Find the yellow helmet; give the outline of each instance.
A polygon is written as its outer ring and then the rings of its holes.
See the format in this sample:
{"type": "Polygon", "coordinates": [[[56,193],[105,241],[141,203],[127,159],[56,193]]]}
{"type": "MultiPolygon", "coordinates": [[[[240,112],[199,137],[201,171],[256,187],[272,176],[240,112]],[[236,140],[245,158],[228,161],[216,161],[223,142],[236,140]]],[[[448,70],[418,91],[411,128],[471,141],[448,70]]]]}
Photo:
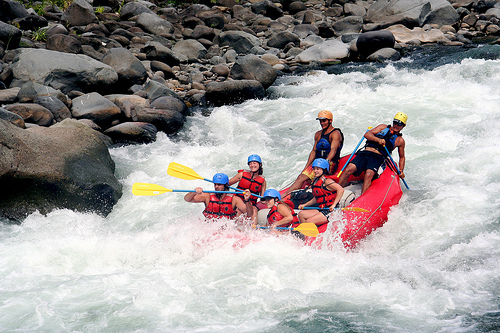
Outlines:
{"type": "Polygon", "coordinates": [[[333,122],[333,116],[331,112],[327,110],[323,110],[318,113],[318,118],[317,116],[316,120],[328,119],[333,122]]]}
{"type": "Polygon", "coordinates": [[[399,112],[395,115],[394,120],[396,120],[401,122],[405,125],[406,125],[408,117],[407,116],[407,115],[401,112],[399,112]]]}

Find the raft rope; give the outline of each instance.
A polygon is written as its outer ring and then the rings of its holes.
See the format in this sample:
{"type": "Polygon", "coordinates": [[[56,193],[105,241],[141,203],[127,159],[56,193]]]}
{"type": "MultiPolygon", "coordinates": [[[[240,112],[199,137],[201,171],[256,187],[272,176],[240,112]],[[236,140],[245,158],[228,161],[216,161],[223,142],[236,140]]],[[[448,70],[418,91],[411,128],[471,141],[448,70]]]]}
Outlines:
{"type": "Polygon", "coordinates": [[[395,181],[395,176],[393,173],[392,178],[392,180],[389,186],[387,191],[384,196],[384,198],[379,206],[374,210],[370,214],[365,220],[363,224],[359,227],[357,231],[354,233],[348,238],[347,238],[345,242],[347,242],[359,232],[366,224],[369,220],[375,213],[377,211],[381,209],[381,207],[385,201],[392,186],[394,181],[395,181]]]}

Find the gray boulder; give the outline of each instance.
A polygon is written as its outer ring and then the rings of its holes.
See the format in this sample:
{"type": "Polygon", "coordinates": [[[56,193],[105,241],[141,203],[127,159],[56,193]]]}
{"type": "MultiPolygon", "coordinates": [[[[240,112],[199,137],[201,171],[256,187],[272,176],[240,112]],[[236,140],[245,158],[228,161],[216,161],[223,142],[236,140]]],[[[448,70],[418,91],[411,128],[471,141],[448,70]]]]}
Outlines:
{"type": "Polygon", "coordinates": [[[17,100],[18,96],[18,94],[21,88],[19,87],[12,87],[14,88],[4,89],[0,89],[0,104],[8,104],[13,103],[17,100]]]}
{"type": "Polygon", "coordinates": [[[283,49],[288,43],[292,43],[296,46],[300,46],[300,38],[294,33],[292,33],[288,31],[282,31],[274,35],[270,38],[269,39],[267,43],[267,46],[274,48],[283,49]]]}
{"type": "Polygon", "coordinates": [[[131,1],[124,4],[120,11],[120,16],[121,20],[126,21],[133,17],[141,15],[143,13],[148,13],[154,15],[156,14],[150,9],[143,4],[139,2],[135,1],[131,1]]]}
{"type": "Polygon", "coordinates": [[[71,118],[71,113],[68,107],[59,99],[52,96],[38,96],[34,99],[34,103],[42,106],[50,111],[54,117],[54,121],[60,122],[65,119],[71,118]]]}
{"type": "Polygon", "coordinates": [[[0,120],[0,152],[0,186],[9,191],[0,191],[0,216],[21,222],[27,215],[37,211],[45,215],[55,209],[68,209],[83,212],[94,212],[104,216],[108,215],[122,194],[122,187],[114,175],[115,166],[106,146],[93,130],[75,120],[67,119],[62,122],[48,128],[40,127],[24,130],[4,120],[0,120]]]}
{"type": "Polygon", "coordinates": [[[455,23],[459,17],[455,10],[447,0],[381,0],[372,4],[367,10],[366,21],[374,23],[381,29],[396,24],[401,24],[410,28],[422,26],[426,23],[437,23],[442,25],[455,23]]]}
{"type": "Polygon", "coordinates": [[[335,31],[336,35],[340,36],[345,34],[349,34],[358,33],[361,31],[363,24],[363,18],[359,16],[348,16],[333,23],[332,26],[333,30],[335,31]]]}
{"type": "Polygon", "coordinates": [[[187,58],[187,61],[191,63],[195,62],[199,62],[199,59],[203,59],[207,53],[207,49],[199,42],[193,39],[187,39],[185,40],[181,40],[176,43],[172,49],[172,50],[179,58],[183,57],[187,58]]]}
{"type": "Polygon", "coordinates": [[[431,0],[431,10],[423,19],[423,25],[428,24],[434,24],[439,26],[448,25],[453,25],[459,21],[460,16],[454,7],[447,1],[435,0],[431,0]]]}
{"type": "Polygon", "coordinates": [[[74,98],[71,112],[74,118],[79,119],[89,119],[99,125],[110,123],[114,119],[121,113],[121,110],[113,103],[108,99],[96,92],[94,92],[74,98]]]}
{"type": "Polygon", "coordinates": [[[137,21],[137,25],[146,31],[153,34],[166,37],[171,37],[172,33],[174,32],[174,28],[173,24],[157,15],[145,12],[138,17],[137,21]]]}
{"type": "Polygon", "coordinates": [[[0,21],[0,42],[4,44],[6,49],[15,49],[20,46],[19,45],[22,35],[22,31],[19,29],[9,24],[0,21]]]}
{"type": "Polygon", "coordinates": [[[372,31],[363,33],[357,38],[356,43],[357,50],[361,57],[366,57],[380,49],[385,48],[393,48],[395,44],[395,38],[391,31],[385,30],[381,30],[379,31],[372,31]]]}
{"type": "Polygon", "coordinates": [[[283,12],[282,9],[272,2],[268,0],[265,0],[261,1],[255,2],[251,4],[251,9],[254,13],[263,15],[264,16],[268,17],[274,20],[279,18],[279,17],[283,16],[283,12]]]}
{"type": "Polygon", "coordinates": [[[27,17],[29,14],[21,2],[16,1],[12,0],[0,0],[0,21],[7,22],[15,20],[15,19],[27,17]]]}
{"type": "Polygon", "coordinates": [[[46,49],[61,52],[72,53],[77,54],[82,53],[82,46],[79,40],[72,36],[64,34],[52,34],[48,36],[46,44],[46,49]]]}
{"type": "Polygon", "coordinates": [[[179,112],[173,110],[145,108],[137,111],[137,118],[139,122],[144,122],[152,124],[160,131],[162,131],[168,134],[174,134],[178,132],[182,127],[185,121],[185,116],[179,112]]]}
{"type": "Polygon", "coordinates": [[[246,55],[235,62],[230,72],[230,76],[236,80],[255,80],[261,83],[264,88],[266,89],[273,84],[277,76],[277,72],[269,63],[254,55],[246,55]]]}
{"type": "Polygon", "coordinates": [[[17,114],[22,117],[25,123],[30,123],[35,124],[41,126],[48,126],[52,125],[54,118],[51,112],[46,108],[38,104],[32,103],[16,103],[14,104],[7,105],[3,107],[9,111],[17,114]]]}
{"type": "Polygon", "coordinates": [[[178,56],[169,48],[165,46],[158,42],[150,42],[144,46],[141,50],[141,52],[145,53],[148,60],[162,62],[170,66],[174,66],[179,65],[181,61],[187,61],[187,58],[178,56]]]}
{"type": "Polygon", "coordinates": [[[296,58],[298,62],[308,63],[312,61],[319,61],[337,59],[343,59],[349,57],[349,46],[341,41],[335,40],[328,40],[320,44],[315,45],[300,53],[296,58]]]}
{"type": "Polygon", "coordinates": [[[188,111],[188,108],[186,104],[181,100],[172,96],[163,96],[156,99],[150,104],[151,108],[156,109],[166,109],[175,111],[180,113],[183,115],[187,115],[188,111]]]}
{"type": "Polygon", "coordinates": [[[143,122],[127,122],[111,127],[104,131],[104,134],[108,136],[112,139],[114,143],[150,143],[155,141],[156,139],[157,130],[155,126],[151,124],[143,122]]]}
{"type": "Polygon", "coordinates": [[[172,96],[176,98],[180,97],[173,91],[163,84],[162,83],[151,80],[147,80],[147,81],[143,86],[143,90],[146,94],[148,99],[152,101],[153,101],[158,98],[164,96],[172,96]]]}
{"type": "Polygon", "coordinates": [[[232,80],[234,81],[215,82],[211,82],[208,84],[205,96],[207,103],[216,106],[227,105],[240,103],[249,99],[261,99],[266,96],[265,89],[259,81],[253,80],[232,80]]]}
{"type": "Polygon", "coordinates": [[[68,7],[61,17],[61,21],[65,22],[69,26],[85,26],[93,22],[98,21],[93,8],[87,1],[83,0],[74,0],[68,7]]]}
{"type": "Polygon", "coordinates": [[[237,53],[250,54],[266,54],[265,50],[260,46],[260,41],[257,37],[250,34],[246,32],[240,31],[226,31],[221,33],[215,37],[214,42],[219,44],[221,46],[228,46],[234,49],[237,53]]]}
{"type": "Polygon", "coordinates": [[[225,18],[224,14],[221,10],[217,8],[212,8],[214,9],[206,10],[197,13],[196,16],[204,22],[206,26],[211,27],[215,29],[223,29],[225,24],[225,18]]]}
{"type": "Polygon", "coordinates": [[[396,61],[401,59],[401,57],[400,53],[396,50],[392,48],[382,48],[373,53],[366,58],[367,61],[383,63],[382,62],[388,61],[386,60],[396,61]]]}
{"type": "Polygon", "coordinates": [[[2,119],[11,123],[21,128],[26,128],[25,123],[23,118],[19,115],[15,113],[11,112],[4,108],[0,107],[0,119],[2,119]]]}
{"type": "Polygon", "coordinates": [[[118,75],[115,70],[111,67],[84,55],[79,55],[40,49],[22,49],[12,63],[13,79],[11,86],[20,86],[26,82],[32,81],[51,87],[64,93],[74,90],[88,91],[105,90],[113,90],[114,86],[118,80],[118,75]]]}
{"type": "Polygon", "coordinates": [[[143,84],[147,78],[147,71],[142,62],[133,55],[128,49],[122,48],[112,48],[102,57],[102,62],[112,67],[118,73],[118,84],[123,87],[127,88],[135,84],[143,84]]]}

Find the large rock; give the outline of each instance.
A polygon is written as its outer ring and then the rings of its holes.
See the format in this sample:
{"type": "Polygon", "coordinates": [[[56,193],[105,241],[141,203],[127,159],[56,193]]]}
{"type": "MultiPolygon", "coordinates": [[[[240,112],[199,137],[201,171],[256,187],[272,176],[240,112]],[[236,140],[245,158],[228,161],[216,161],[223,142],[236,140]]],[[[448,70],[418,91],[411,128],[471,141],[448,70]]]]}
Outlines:
{"type": "Polygon", "coordinates": [[[343,59],[349,57],[349,46],[338,40],[328,40],[322,43],[311,47],[299,54],[296,58],[299,62],[308,63],[312,61],[319,61],[337,59],[343,59]]]}
{"type": "Polygon", "coordinates": [[[52,125],[54,118],[52,113],[46,108],[38,104],[32,103],[17,103],[15,104],[6,105],[5,109],[9,111],[17,114],[22,117],[24,121],[29,123],[36,124],[40,126],[48,126],[52,125]]]}
{"type": "Polygon", "coordinates": [[[84,55],[79,55],[47,50],[41,49],[30,49],[26,48],[19,51],[18,55],[13,61],[12,67],[13,73],[13,80],[10,87],[19,86],[26,82],[32,81],[51,87],[64,93],[74,90],[88,91],[113,90],[118,80],[118,75],[115,70],[111,67],[84,55]]]}
{"type": "Polygon", "coordinates": [[[137,25],[146,31],[153,34],[166,37],[170,37],[174,30],[173,24],[157,15],[145,12],[138,17],[137,21],[137,25]]]}
{"type": "Polygon", "coordinates": [[[175,44],[172,50],[180,59],[182,56],[186,57],[188,62],[198,62],[200,58],[202,60],[207,53],[207,50],[201,43],[196,40],[192,39],[185,40],[181,40],[175,44]]]}
{"type": "Polygon", "coordinates": [[[217,43],[221,46],[228,46],[234,49],[237,53],[250,54],[266,54],[265,50],[260,46],[260,41],[257,37],[250,34],[246,32],[240,31],[226,31],[219,34],[213,41],[217,43]]]}
{"type": "Polygon", "coordinates": [[[0,216],[19,221],[35,211],[46,214],[56,209],[69,209],[82,212],[95,212],[107,216],[122,194],[122,187],[114,175],[114,163],[105,144],[89,127],[71,119],[67,119],[62,122],[48,128],[40,127],[25,130],[0,119],[0,155],[0,185],[2,189],[9,189],[0,192],[0,216]]]}
{"type": "Polygon", "coordinates": [[[248,99],[263,99],[266,95],[265,90],[261,83],[255,80],[231,80],[233,81],[215,82],[211,82],[207,85],[206,96],[207,103],[216,106],[235,104],[240,103],[248,99]]]}
{"type": "Polygon", "coordinates": [[[433,43],[441,41],[446,39],[444,34],[440,29],[435,29],[425,30],[419,27],[415,27],[415,28],[411,30],[406,27],[402,25],[395,25],[385,29],[392,33],[397,41],[401,43],[406,43],[413,40],[417,40],[423,43],[433,43]]]}
{"type": "Polygon", "coordinates": [[[119,116],[121,112],[120,108],[113,103],[108,99],[102,96],[98,92],[94,92],[77,97],[73,100],[73,104],[71,112],[74,118],[81,119],[89,119],[99,125],[111,123],[110,122],[119,116]]]}
{"type": "Polygon", "coordinates": [[[157,130],[155,126],[151,124],[143,122],[126,122],[117,125],[105,130],[104,134],[112,138],[114,143],[150,143],[155,141],[156,139],[157,130]]]}
{"type": "Polygon", "coordinates": [[[273,84],[277,76],[277,71],[268,63],[257,56],[253,55],[246,55],[236,61],[231,69],[230,74],[231,77],[237,80],[255,80],[260,82],[265,89],[266,89],[273,84]]]}
{"type": "Polygon", "coordinates": [[[118,84],[126,88],[127,88],[135,84],[143,84],[147,78],[147,72],[142,62],[133,55],[128,49],[122,48],[112,48],[103,56],[102,62],[112,67],[117,72],[119,81],[118,84]]]}
{"type": "Polygon", "coordinates": [[[67,23],[67,25],[72,26],[84,26],[96,21],[98,21],[93,8],[87,1],[83,0],[76,0],[71,3],[63,14],[61,18],[62,21],[67,23]]]}
{"type": "Polygon", "coordinates": [[[0,44],[2,43],[4,44],[6,49],[14,49],[18,47],[22,36],[22,30],[19,29],[13,26],[6,23],[0,21],[0,44]]]}
{"type": "Polygon", "coordinates": [[[365,57],[375,52],[380,49],[385,48],[393,48],[395,44],[395,38],[393,34],[388,30],[381,30],[379,31],[372,31],[363,33],[357,38],[356,42],[356,46],[359,54],[363,57],[365,57]]]}
{"type": "Polygon", "coordinates": [[[426,23],[437,23],[441,25],[455,23],[458,19],[458,14],[447,0],[381,0],[373,3],[368,9],[365,20],[377,24],[380,29],[397,24],[401,24],[411,28],[424,25],[426,23]]]}
{"type": "Polygon", "coordinates": [[[22,4],[22,3],[17,1],[11,0],[0,0],[0,21],[7,22],[12,21],[15,19],[27,17],[29,14],[22,4]]]}
{"type": "Polygon", "coordinates": [[[185,121],[185,116],[179,112],[173,110],[163,109],[145,108],[137,111],[137,118],[139,122],[144,122],[152,124],[160,131],[162,131],[168,134],[174,134],[178,132],[182,127],[185,121]]]}

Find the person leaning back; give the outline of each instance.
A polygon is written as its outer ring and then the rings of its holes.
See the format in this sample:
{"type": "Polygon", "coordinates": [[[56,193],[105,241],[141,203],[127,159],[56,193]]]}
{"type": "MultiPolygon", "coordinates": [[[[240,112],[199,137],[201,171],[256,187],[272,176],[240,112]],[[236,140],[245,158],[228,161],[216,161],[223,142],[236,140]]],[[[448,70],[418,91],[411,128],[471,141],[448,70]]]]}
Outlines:
{"type": "Polygon", "coordinates": [[[405,166],[405,141],[402,136],[401,131],[406,125],[408,116],[400,111],[395,116],[392,125],[381,124],[365,133],[365,137],[367,142],[363,150],[357,153],[354,159],[348,165],[339,178],[339,184],[343,187],[347,185],[349,176],[353,174],[358,175],[365,171],[362,189],[362,194],[369,188],[375,175],[387,156],[387,150],[390,153],[397,148],[399,156],[399,162],[400,176],[403,180],[405,176],[403,171],[405,166]]]}
{"type": "Polygon", "coordinates": [[[284,194],[285,196],[295,190],[302,188],[303,184],[308,180],[312,181],[315,177],[315,176],[312,166],[313,161],[318,158],[326,159],[330,164],[330,171],[335,171],[338,165],[341,151],[344,141],[344,136],[341,130],[333,127],[333,114],[327,110],[323,110],[318,113],[316,120],[319,120],[322,129],[314,134],[314,143],[313,148],[310,153],[306,164],[302,172],[290,187],[284,194]]]}

